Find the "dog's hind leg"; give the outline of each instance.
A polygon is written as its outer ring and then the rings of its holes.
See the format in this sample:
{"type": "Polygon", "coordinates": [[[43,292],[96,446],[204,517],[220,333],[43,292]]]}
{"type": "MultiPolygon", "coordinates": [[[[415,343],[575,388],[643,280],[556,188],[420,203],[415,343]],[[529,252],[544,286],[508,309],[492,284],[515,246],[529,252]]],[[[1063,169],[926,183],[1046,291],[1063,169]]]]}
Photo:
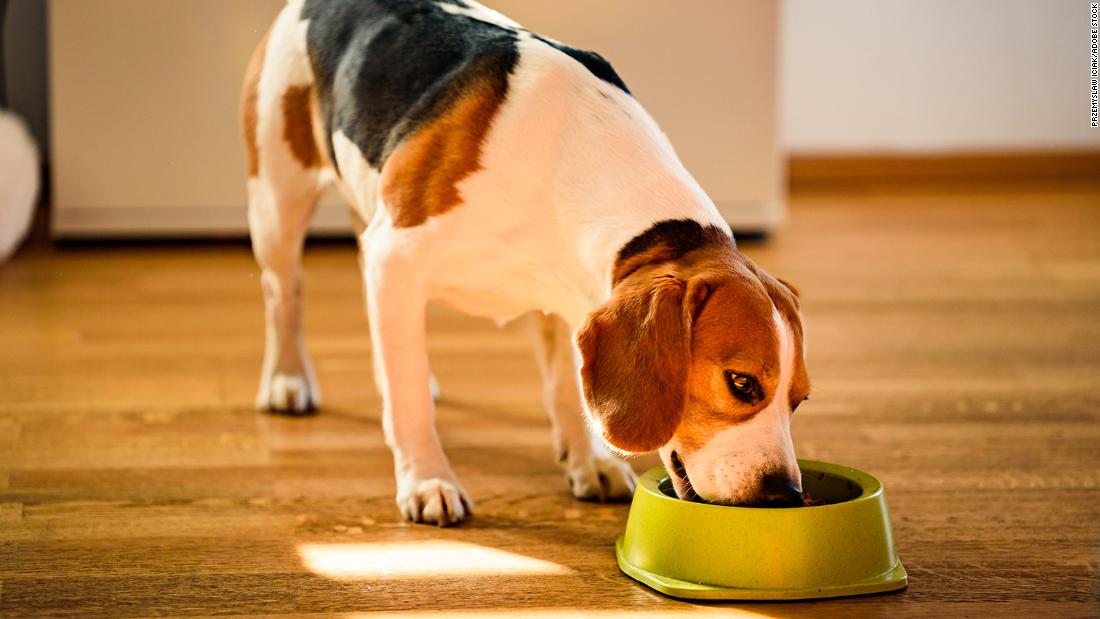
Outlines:
{"type": "Polygon", "coordinates": [[[302,333],[302,254],[305,235],[323,186],[325,163],[314,137],[314,97],[299,24],[293,11],[287,10],[276,20],[268,37],[258,46],[245,80],[242,98],[242,125],[249,162],[248,195],[248,218],[254,254],[259,265],[266,315],[266,345],[256,405],[262,410],[302,415],[319,405],[320,395],[302,333]]]}
{"type": "Polygon", "coordinates": [[[303,213],[311,212],[314,197],[292,193],[281,193],[267,181],[256,179],[249,183],[249,218],[253,250],[261,271],[260,279],[265,305],[265,350],[256,404],[261,410],[298,414],[314,410],[320,404],[320,395],[311,361],[304,340],[302,329],[302,272],[301,263],[303,243],[308,221],[300,219],[303,213]]]}
{"type": "Polygon", "coordinates": [[[573,494],[579,499],[606,501],[627,500],[632,496],[636,482],[636,477],[630,465],[612,455],[600,440],[590,433],[584,419],[578,382],[577,360],[569,326],[559,317],[535,312],[529,315],[535,344],[535,355],[543,381],[543,401],[552,424],[552,437],[557,461],[564,469],[573,494]]]}

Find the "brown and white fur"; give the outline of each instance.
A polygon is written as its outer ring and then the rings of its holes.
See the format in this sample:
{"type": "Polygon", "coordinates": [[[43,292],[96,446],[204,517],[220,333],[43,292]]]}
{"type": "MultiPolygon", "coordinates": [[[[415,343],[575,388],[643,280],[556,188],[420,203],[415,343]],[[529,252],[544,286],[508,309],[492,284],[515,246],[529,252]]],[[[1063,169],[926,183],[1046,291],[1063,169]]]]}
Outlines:
{"type": "Polygon", "coordinates": [[[612,454],[659,450],[682,496],[729,503],[754,503],[769,497],[763,478],[781,476],[790,493],[798,490],[799,477],[789,431],[792,410],[807,394],[798,303],[792,289],[767,275],[734,249],[729,228],[646,111],[631,95],[599,78],[567,54],[477,3],[457,0],[438,5],[457,19],[474,19],[516,32],[518,59],[504,93],[475,78],[443,112],[396,143],[378,169],[342,130],[328,130],[312,64],[301,0],[290,0],[257,50],[245,81],[242,116],[249,161],[249,220],[266,306],[266,348],[257,405],[270,411],[303,412],[320,404],[320,394],[302,332],[302,246],[316,201],[328,184],[339,186],[362,225],[358,233],[377,384],[384,402],[383,427],[395,461],[398,507],[409,520],[445,524],[469,517],[474,504],[451,469],[434,425],[435,413],[425,339],[425,306],[432,298],[476,315],[506,321],[529,313],[557,452],[577,498],[627,499],[636,485],[632,468],[612,454]],[[659,223],[690,222],[708,237],[683,253],[658,233],[626,261],[621,250],[659,223]],[[752,372],[767,400],[745,404],[729,396],[729,371],[752,372]]]}

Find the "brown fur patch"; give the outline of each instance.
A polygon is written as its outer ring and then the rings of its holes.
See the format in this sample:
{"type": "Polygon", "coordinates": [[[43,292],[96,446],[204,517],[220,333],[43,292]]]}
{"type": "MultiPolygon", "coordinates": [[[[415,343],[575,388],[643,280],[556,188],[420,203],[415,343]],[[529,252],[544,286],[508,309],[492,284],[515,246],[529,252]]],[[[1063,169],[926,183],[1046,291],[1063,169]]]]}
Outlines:
{"type": "Polygon", "coordinates": [[[659,222],[627,243],[618,253],[612,272],[613,285],[634,271],[648,264],[655,264],[674,261],[693,251],[703,249],[728,253],[733,247],[732,239],[727,231],[713,225],[704,226],[695,221],[686,220],[667,220],[659,222]]]}
{"type": "Polygon", "coordinates": [[[282,106],[284,121],[283,137],[295,159],[305,168],[312,168],[319,165],[321,157],[315,138],[313,123],[314,116],[313,112],[314,100],[313,88],[309,85],[289,87],[284,93],[282,99],[282,106]]]}
{"type": "Polygon", "coordinates": [[[656,245],[624,259],[616,260],[612,272],[612,282],[617,283],[635,271],[644,266],[672,260],[677,257],[674,250],[665,245],[656,245]]]}
{"type": "Polygon", "coordinates": [[[251,178],[259,174],[259,153],[257,133],[258,115],[258,88],[260,77],[264,63],[270,34],[269,30],[264,36],[254,51],[247,68],[242,88],[240,107],[241,127],[246,150],[248,174],[251,178]]]}
{"type": "Polygon", "coordinates": [[[687,400],[682,424],[676,434],[686,454],[699,449],[716,433],[733,425],[748,421],[765,408],[774,396],[780,379],[779,338],[773,318],[771,302],[765,288],[752,272],[739,262],[736,254],[728,250],[715,250],[693,257],[695,263],[690,269],[692,279],[705,281],[712,291],[692,329],[692,365],[687,386],[687,400]],[[753,403],[742,403],[730,394],[726,374],[730,371],[752,375],[757,379],[765,397],[753,403]]]}
{"type": "Polygon", "coordinates": [[[620,282],[609,302],[591,315],[578,333],[577,343],[584,359],[581,371],[584,395],[590,412],[601,421],[604,438],[612,445],[627,452],[643,452],[657,449],[671,438],[679,425],[684,401],[686,380],[691,354],[690,329],[684,310],[686,284],[672,271],[665,267],[641,270],[620,282]]]}
{"type": "Polygon", "coordinates": [[[422,224],[430,217],[446,213],[462,201],[456,184],[481,168],[479,159],[481,144],[506,93],[507,84],[488,76],[477,76],[469,83],[443,113],[405,139],[384,164],[381,177],[382,196],[396,227],[412,227],[422,224]]]}

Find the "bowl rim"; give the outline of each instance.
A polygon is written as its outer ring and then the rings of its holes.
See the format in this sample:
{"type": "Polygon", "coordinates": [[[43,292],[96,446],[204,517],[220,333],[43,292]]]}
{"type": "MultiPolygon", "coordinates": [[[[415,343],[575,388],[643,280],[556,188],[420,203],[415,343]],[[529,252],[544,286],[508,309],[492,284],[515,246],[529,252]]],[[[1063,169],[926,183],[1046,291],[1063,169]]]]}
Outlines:
{"type": "Polygon", "coordinates": [[[719,510],[728,514],[733,510],[779,510],[786,512],[809,509],[833,509],[873,501],[883,494],[884,488],[881,480],[869,473],[849,466],[808,459],[797,459],[798,465],[804,476],[808,471],[830,474],[858,484],[862,491],[857,497],[841,502],[809,506],[780,508],[772,507],[737,506],[720,505],[712,503],[689,501],[669,496],[659,488],[662,481],[671,477],[663,465],[650,469],[639,478],[637,488],[658,499],[706,510],[719,510]]]}

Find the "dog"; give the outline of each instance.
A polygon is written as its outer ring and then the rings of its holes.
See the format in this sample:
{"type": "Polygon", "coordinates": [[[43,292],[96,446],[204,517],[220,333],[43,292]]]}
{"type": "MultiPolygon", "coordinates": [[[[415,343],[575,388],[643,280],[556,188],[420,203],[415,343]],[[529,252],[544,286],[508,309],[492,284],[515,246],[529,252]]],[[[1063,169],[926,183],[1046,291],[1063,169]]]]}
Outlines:
{"type": "Polygon", "coordinates": [[[637,480],[630,466],[617,456],[658,450],[679,497],[736,505],[802,505],[800,474],[789,433],[792,413],[809,394],[798,293],[738,252],[730,228],[619,75],[604,58],[529,31],[502,15],[471,0],[289,0],[255,52],[245,78],[241,108],[248,167],[249,224],[266,307],[266,348],[257,403],[262,410],[295,414],[317,407],[321,397],[302,333],[301,254],[308,224],[322,190],[334,183],[348,200],[356,223],[377,386],[383,399],[383,432],[394,457],[397,506],[408,520],[443,525],[459,523],[472,514],[473,503],[451,469],[434,426],[433,380],[426,355],[425,306],[430,299],[500,321],[530,315],[556,454],[578,499],[628,500],[637,480]]]}

